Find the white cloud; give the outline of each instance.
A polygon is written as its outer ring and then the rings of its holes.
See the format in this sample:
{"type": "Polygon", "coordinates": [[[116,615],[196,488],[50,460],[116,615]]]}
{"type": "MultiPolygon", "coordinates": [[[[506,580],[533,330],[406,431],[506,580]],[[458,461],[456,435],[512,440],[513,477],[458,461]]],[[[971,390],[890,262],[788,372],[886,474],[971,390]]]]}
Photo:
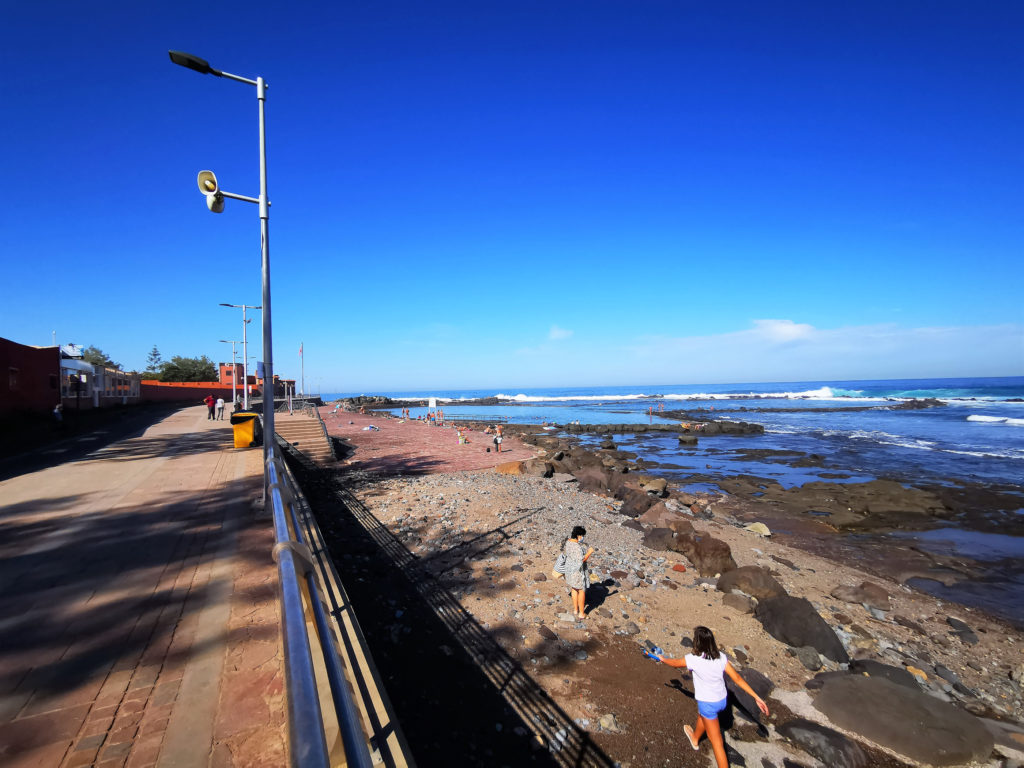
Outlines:
{"type": "Polygon", "coordinates": [[[556,325],[552,325],[550,329],[548,338],[551,340],[561,340],[569,338],[573,335],[573,331],[561,328],[556,325]]]}
{"type": "Polygon", "coordinates": [[[711,382],[734,382],[844,380],[880,378],[983,376],[1021,375],[1024,370],[1024,328],[1020,325],[932,327],[907,328],[894,323],[822,329],[789,320],[754,320],[751,328],[722,334],[682,337],[643,337],[623,350],[645,369],[644,380],[711,382]]]}
{"type": "Polygon", "coordinates": [[[755,331],[760,334],[769,342],[780,343],[789,342],[810,337],[815,332],[815,328],[808,324],[796,323],[792,320],[766,319],[754,320],[755,331]]]}

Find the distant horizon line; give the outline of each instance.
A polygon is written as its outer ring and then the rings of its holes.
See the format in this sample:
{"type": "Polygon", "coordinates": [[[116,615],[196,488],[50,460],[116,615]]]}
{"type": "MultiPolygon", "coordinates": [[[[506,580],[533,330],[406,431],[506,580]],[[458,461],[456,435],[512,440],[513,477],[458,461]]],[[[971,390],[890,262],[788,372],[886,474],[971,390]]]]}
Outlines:
{"type": "MultiPolygon", "coordinates": [[[[429,386],[406,389],[395,389],[384,386],[361,388],[362,395],[386,392],[407,394],[434,391],[477,391],[493,389],[498,393],[504,394],[508,391],[561,389],[561,390],[634,387],[642,389],[665,387],[693,387],[764,384],[771,385],[857,383],[882,383],[908,381],[933,382],[942,381],[982,381],[1024,379],[1024,373],[1012,375],[984,376],[899,377],[892,378],[840,379],[803,379],[783,381],[723,381],[709,382],[661,384],[597,384],[510,386],[494,385],[470,386],[429,386]]],[[[349,395],[354,394],[357,390],[344,390],[326,391],[321,389],[322,394],[349,395]]]]}

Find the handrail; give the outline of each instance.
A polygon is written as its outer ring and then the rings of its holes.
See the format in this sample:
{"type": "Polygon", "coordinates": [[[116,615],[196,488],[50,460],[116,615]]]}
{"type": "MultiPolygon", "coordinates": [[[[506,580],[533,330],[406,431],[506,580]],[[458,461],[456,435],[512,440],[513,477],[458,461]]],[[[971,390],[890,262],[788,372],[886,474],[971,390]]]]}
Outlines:
{"type": "Polygon", "coordinates": [[[294,768],[327,768],[330,764],[322,710],[320,706],[310,642],[307,632],[303,597],[300,581],[304,583],[315,622],[319,649],[326,667],[346,759],[346,765],[355,768],[373,768],[357,709],[345,682],[344,671],[330,641],[330,631],[324,611],[311,554],[305,542],[296,517],[295,502],[298,492],[281,458],[276,455],[277,440],[268,436],[272,441],[267,450],[267,499],[272,510],[275,538],[274,554],[280,579],[291,764],[294,768]]]}

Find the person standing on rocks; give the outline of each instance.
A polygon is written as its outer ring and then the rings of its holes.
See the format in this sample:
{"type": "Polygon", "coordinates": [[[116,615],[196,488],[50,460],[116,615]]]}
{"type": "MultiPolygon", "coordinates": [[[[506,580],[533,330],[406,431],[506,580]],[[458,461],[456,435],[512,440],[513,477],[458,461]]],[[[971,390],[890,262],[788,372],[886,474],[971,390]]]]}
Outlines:
{"type": "Polygon", "coordinates": [[[719,651],[712,631],[703,625],[694,629],[693,646],[694,653],[678,659],[651,654],[650,657],[671,667],[688,668],[692,674],[695,698],[697,702],[699,714],[695,726],[685,725],[684,730],[693,750],[698,750],[701,737],[706,733],[712,746],[718,768],[728,768],[728,762],[718,716],[725,707],[727,700],[727,690],[724,677],[728,675],[734,683],[752,697],[763,714],[768,717],[769,711],[765,702],[736,671],[723,653],[719,651]]]}
{"type": "Polygon", "coordinates": [[[564,576],[567,585],[570,589],[574,613],[576,617],[581,620],[586,618],[585,609],[587,578],[586,563],[594,552],[594,548],[589,548],[584,555],[583,542],[586,531],[582,526],[575,526],[563,546],[563,551],[566,556],[564,576]]]}

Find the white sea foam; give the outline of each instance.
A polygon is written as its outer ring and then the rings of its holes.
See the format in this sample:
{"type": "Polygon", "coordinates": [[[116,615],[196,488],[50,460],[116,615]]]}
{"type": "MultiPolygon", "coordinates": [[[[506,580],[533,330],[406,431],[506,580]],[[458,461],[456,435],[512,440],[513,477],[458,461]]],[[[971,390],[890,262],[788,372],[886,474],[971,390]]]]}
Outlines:
{"type": "Polygon", "coordinates": [[[968,416],[966,420],[970,422],[974,422],[996,424],[1004,424],[1010,426],[1024,426],[1024,419],[973,414],[968,416]]]}
{"type": "Polygon", "coordinates": [[[612,395],[608,394],[604,395],[548,396],[540,395],[536,396],[523,394],[509,395],[499,393],[495,395],[496,399],[523,403],[532,402],[562,402],[577,401],[600,402],[614,402],[628,400],[648,399],[653,396],[644,394],[612,395]]]}
{"type": "Polygon", "coordinates": [[[886,401],[886,397],[865,398],[844,394],[837,394],[828,386],[813,390],[785,392],[739,392],[725,393],[717,392],[650,394],[645,393],[559,396],[549,395],[527,395],[522,393],[513,395],[499,393],[494,396],[499,399],[523,403],[534,402],[566,402],[570,401],[591,402],[614,402],[635,400],[656,399],[683,401],[778,399],[797,399],[850,402],[886,401]]]}
{"type": "Polygon", "coordinates": [[[898,447],[983,458],[1024,459],[1024,450],[1018,449],[979,451],[974,451],[940,447],[938,442],[904,436],[896,435],[882,431],[873,431],[857,430],[851,431],[827,430],[820,433],[826,436],[840,436],[870,441],[882,445],[890,445],[898,447]]]}

